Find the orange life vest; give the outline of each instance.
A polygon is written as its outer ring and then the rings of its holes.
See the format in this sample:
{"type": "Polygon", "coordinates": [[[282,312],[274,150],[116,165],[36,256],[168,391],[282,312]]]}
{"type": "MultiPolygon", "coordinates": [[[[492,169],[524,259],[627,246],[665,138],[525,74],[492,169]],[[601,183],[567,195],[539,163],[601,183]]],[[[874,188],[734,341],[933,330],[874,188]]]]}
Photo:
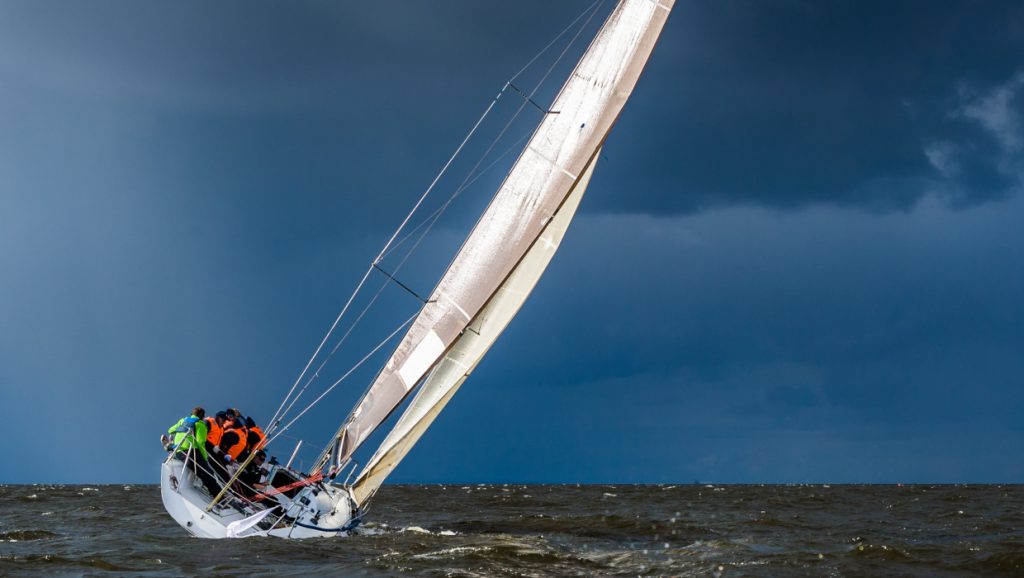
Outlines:
{"type": "Polygon", "coordinates": [[[242,453],[246,449],[247,443],[247,430],[244,427],[240,428],[232,428],[224,430],[223,433],[225,435],[230,432],[234,432],[239,439],[229,447],[224,447],[221,443],[221,449],[226,453],[230,455],[233,459],[237,460],[242,453]]]}
{"type": "Polygon", "coordinates": [[[215,446],[219,445],[224,432],[224,430],[222,426],[218,424],[216,418],[212,417],[205,418],[208,429],[207,438],[207,442],[215,446]]]}
{"type": "Polygon", "coordinates": [[[247,449],[251,452],[261,448],[266,436],[258,425],[248,428],[247,449]]]}

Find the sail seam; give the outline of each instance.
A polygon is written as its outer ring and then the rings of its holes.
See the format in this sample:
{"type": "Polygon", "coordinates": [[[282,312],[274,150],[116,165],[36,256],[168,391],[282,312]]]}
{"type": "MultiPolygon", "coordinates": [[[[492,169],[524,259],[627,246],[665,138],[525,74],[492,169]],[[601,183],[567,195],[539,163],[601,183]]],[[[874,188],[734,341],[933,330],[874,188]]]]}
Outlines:
{"type": "Polygon", "coordinates": [[[471,369],[469,366],[461,362],[450,356],[445,356],[443,359],[457,366],[466,372],[467,376],[471,369]]]}
{"type": "Polygon", "coordinates": [[[574,181],[579,177],[560,165],[555,161],[549,158],[545,155],[540,152],[535,148],[529,145],[528,149],[542,159],[546,161],[554,167],[558,169],[567,176],[574,181]]]}
{"type": "Polygon", "coordinates": [[[466,318],[467,322],[472,319],[471,315],[455,301],[447,294],[444,292],[439,290],[437,294],[439,297],[443,297],[446,300],[460,313],[466,318]]]}

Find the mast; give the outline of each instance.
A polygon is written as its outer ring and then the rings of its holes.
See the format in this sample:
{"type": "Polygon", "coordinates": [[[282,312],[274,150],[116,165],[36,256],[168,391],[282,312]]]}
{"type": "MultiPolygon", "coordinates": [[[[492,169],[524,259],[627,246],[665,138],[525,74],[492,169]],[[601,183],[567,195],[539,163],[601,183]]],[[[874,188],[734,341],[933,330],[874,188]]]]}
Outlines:
{"type": "MultiPolygon", "coordinates": [[[[539,250],[546,242],[557,245],[589,180],[597,153],[633,89],[672,8],[674,0],[620,0],[556,98],[512,169],[401,342],[337,433],[331,450],[333,465],[343,465],[425,376],[435,368],[446,377],[430,381],[433,401],[402,418],[409,430],[394,435],[414,443],[512,318],[552,257],[539,250]],[[452,362],[466,364],[461,373],[443,368],[452,362]],[[488,336],[484,339],[470,339],[466,336],[474,331],[488,336]],[[492,331],[480,324],[492,317],[492,331]],[[552,225],[561,218],[560,230],[552,225]],[[427,418],[422,428],[413,427],[427,418]],[[509,298],[516,289],[522,293],[509,298]]],[[[372,494],[377,486],[365,485],[364,498],[372,494]]],[[[408,448],[391,456],[401,460],[408,448]]],[[[391,451],[383,445],[378,454],[391,451]]],[[[359,477],[367,480],[368,470],[359,477]]]]}

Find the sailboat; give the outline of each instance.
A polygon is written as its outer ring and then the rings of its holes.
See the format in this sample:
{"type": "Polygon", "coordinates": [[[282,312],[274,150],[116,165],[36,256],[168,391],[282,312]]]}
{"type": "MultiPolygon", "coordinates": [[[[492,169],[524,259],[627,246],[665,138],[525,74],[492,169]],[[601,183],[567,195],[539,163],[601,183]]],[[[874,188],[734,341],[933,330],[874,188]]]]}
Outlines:
{"type": "MultiPolygon", "coordinates": [[[[291,464],[273,464],[264,475],[268,485],[255,499],[234,495],[230,489],[211,497],[197,480],[194,462],[173,453],[161,464],[161,499],[170,515],[192,535],[209,538],[240,537],[259,535],[292,538],[343,536],[356,529],[377,491],[454,396],[524,303],[557,250],[591,179],[604,142],[634,88],[673,7],[674,0],[622,0],[617,3],[544,114],[490,202],[422,307],[400,328],[406,332],[308,473],[291,468],[291,464]],[[359,473],[353,472],[353,455],[410,395],[414,397],[359,473]]],[[[283,424],[279,414],[295,402],[283,403],[267,432],[270,440],[293,422],[283,424]]],[[[326,336],[286,398],[287,402],[327,342],[326,336]]],[[[362,281],[378,266],[379,255],[362,281]]]]}

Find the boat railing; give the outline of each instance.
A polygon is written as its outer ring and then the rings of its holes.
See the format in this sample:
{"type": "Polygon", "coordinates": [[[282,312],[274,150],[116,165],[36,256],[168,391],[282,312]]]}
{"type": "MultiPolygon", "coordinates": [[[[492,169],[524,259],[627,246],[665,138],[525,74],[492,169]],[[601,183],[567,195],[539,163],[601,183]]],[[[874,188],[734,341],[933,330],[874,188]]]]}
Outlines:
{"type": "MultiPolygon", "coordinates": [[[[212,470],[222,488],[220,495],[235,499],[226,501],[228,506],[243,513],[248,513],[243,506],[254,506],[260,510],[266,509],[266,505],[258,503],[270,496],[277,496],[280,492],[268,484],[264,489],[258,489],[238,479],[237,471],[229,480],[223,480],[216,470],[212,470]]],[[[198,465],[194,456],[195,448],[190,448],[185,451],[170,451],[165,462],[176,459],[182,460],[182,468],[179,473],[179,477],[191,466],[193,476],[197,476],[198,465]]],[[[280,503],[274,505],[286,505],[280,503]]],[[[176,487],[174,491],[179,491],[176,487]]]]}
{"type": "Polygon", "coordinates": [[[352,465],[342,485],[346,487],[350,485],[351,480],[356,471],[359,464],[356,460],[351,460],[352,465]]]}

